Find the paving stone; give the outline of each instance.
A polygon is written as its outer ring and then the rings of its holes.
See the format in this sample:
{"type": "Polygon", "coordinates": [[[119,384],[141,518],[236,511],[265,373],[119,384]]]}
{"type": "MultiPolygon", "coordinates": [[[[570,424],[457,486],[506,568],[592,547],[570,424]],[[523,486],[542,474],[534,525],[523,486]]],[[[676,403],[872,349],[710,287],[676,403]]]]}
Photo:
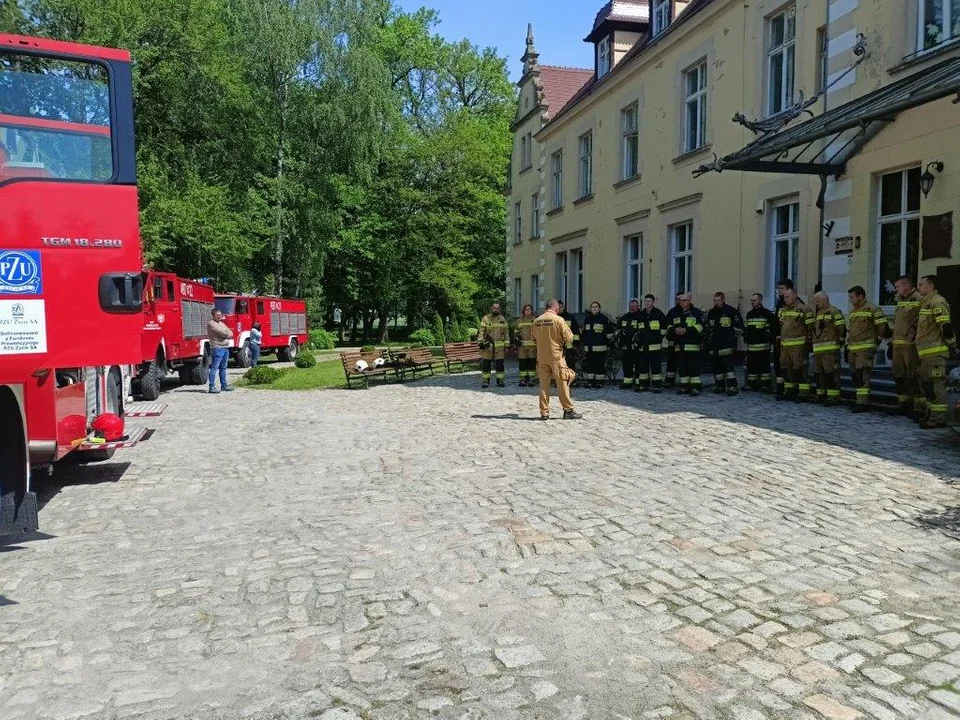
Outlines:
{"type": "Polygon", "coordinates": [[[804,704],[818,712],[829,720],[855,720],[860,717],[862,717],[862,713],[850,707],[843,705],[834,699],[826,695],[816,694],[808,697],[803,700],[804,704]]]}
{"type": "Polygon", "coordinates": [[[924,681],[933,686],[942,685],[953,681],[960,677],[960,669],[955,666],[940,662],[933,662],[924,666],[915,672],[914,675],[924,681]]]}
{"type": "Polygon", "coordinates": [[[507,647],[495,649],[495,653],[497,657],[507,668],[512,669],[534,664],[542,661],[546,658],[536,647],[530,646],[522,646],[518,647],[507,647]]]}
{"type": "Polygon", "coordinates": [[[902,618],[894,614],[884,614],[865,619],[866,624],[879,632],[889,632],[903,628],[911,624],[910,620],[902,618]]]}
{"type": "Polygon", "coordinates": [[[704,628],[690,626],[679,629],[672,637],[697,652],[703,652],[722,642],[723,638],[704,628]]]}
{"type": "Polygon", "coordinates": [[[934,690],[926,696],[946,709],[955,713],[960,717],[960,694],[947,690],[934,690]]]}
{"type": "Polygon", "coordinates": [[[950,649],[956,649],[960,648],[960,633],[951,631],[933,637],[934,640],[950,649]]]}
{"type": "Polygon", "coordinates": [[[861,668],[861,672],[873,682],[879,685],[887,686],[901,682],[904,678],[903,676],[886,668],[874,667],[861,668]]]}

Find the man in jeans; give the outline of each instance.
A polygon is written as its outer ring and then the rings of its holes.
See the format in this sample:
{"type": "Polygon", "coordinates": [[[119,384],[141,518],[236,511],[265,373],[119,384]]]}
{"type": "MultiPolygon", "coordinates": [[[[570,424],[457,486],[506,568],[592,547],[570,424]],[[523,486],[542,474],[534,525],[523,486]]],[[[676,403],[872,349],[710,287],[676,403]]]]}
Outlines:
{"type": "Polygon", "coordinates": [[[215,394],[221,392],[214,387],[216,378],[219,371],[220,388],[224,391],[229,391],[233,389],[228,387],[227,372],[227,365],[229,357],[229,349],[233,339],[233,333],[223,321],[223,314],[220,310],[215,308],[212,312],[212,319],[207,323],[208,337],[212,350],[212,360],[209,372],[209,393],[215,394]]]}

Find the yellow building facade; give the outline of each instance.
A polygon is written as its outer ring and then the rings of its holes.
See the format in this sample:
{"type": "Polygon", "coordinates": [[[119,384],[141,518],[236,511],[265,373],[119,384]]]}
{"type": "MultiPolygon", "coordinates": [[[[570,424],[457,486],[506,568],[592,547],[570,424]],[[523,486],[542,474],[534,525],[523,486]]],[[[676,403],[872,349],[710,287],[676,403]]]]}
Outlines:
{"type": "Polygon", "coordinates": [[[662,308],[672,306],[675,292],[690,291],[697,305],[706,308],[717,290],[745,312],[751,292],[763,292],[770,308],[777,279],[789,276],[805,300],[821,285],[840,309],[847,308],[846,288],[862,284],[870,300],[891,306],[890,286],[899,274],[938,274],[947,297],[960,292],[960,262],[953,247],[953,212],[960,194],[960,106],[951,103],[960,87],[960,0],[754,0],[612,0],[601,9],[586,39],[595,47],[595,68],[578,70],[541,66],[529,31],[519,95],[508,206],[507,251],[507,299],[517,306],[530,302],[540,308],[549,297],[558,296],[575,312],[598,300],[610,314],[622,312],[630,298],[653,292],[662,308]]]}

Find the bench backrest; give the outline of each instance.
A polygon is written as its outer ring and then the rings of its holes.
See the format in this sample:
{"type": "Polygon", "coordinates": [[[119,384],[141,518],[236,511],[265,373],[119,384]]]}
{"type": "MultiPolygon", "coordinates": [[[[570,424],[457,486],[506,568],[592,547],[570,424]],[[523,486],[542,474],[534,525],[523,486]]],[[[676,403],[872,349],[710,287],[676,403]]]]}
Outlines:
{"type": "Polygon", "coordinates": [[[438,361],[429,348],[423,347],[425,348],[416,348],[405,351],[407,360],[417,364],[426,364],[438,361]]]}
{"type": "Polygon", "coordinates": [[[345,370],[352,373],[357,373],[355,366],[358,360],[363,360],[367,362],[369,369],[373,369],[373,365],[375,360],[381,357],[380,352],[341,352],[340,356],[345,370]]]}
{"type": "Polygon", "coordinates": [[[475,358],[479,359],[481,352],[477,344],[472,342],[459,342],[457,343],[449,343],[444,345],[444,354],[447,359],[454,359],[459,360],[464,359],[475,358]]]}

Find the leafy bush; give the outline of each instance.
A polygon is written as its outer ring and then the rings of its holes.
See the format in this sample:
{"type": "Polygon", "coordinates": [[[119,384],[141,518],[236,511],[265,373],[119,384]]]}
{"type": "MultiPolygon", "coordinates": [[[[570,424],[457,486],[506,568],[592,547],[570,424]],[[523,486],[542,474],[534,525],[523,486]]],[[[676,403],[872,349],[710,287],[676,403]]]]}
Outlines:
{"type": "Polygon", "coordinates": [[[363,345],[361,348],[361,352],[366,353],[375,352],[377,348],[373,345],[363,345]]]}
{"type": "Polygon", "coordinates": [[[434,314],[433,325],[434,335],[438,345],[445,344],[448,340],[443,321],[439,313],[438,312],[434,314]]]}
{"type": "Polygon", "coordinates": [[[415,346],[435,346],[438,344],[436,339],[432,330],[428,328],[421,328],[410,334],[409,339],[410,343],[415,346]]]}
{"type": "Polygon", "coordinates": [[[322,329],[315,329],[310,331],[309,338],[308,347],[313,350],[331,350],[335,348],[336,337],[334,334],[322,329]]]}
{"type": "Polygon", "coordinates": [[[261,385],[270,384],[277,381],[283,374],[283,370],[266,365],[260,365],[250,369],[243,376],[250,384],[257,385],[261,385]]]}
{"type": "Polygon", "coordinates": [[[447,334],[449,342],[460,342],[464,341],[463,332],[457,319],[455,318],[449,323],[449,329],[447,334]]]}
{"type": "Polygon", "coordinates": [[[304,351],[299,353],[294,362],[295,366],[303,369],[315,367],[317,363],[316,357],[310,351],[304,351]]]}
{"type": "Polygon", "coordinates": [[[466,329],[465,334],[466,336],[464,341],[471,341],[477,338],[479,332],[478,327],[470,327],[466,329]]]}

